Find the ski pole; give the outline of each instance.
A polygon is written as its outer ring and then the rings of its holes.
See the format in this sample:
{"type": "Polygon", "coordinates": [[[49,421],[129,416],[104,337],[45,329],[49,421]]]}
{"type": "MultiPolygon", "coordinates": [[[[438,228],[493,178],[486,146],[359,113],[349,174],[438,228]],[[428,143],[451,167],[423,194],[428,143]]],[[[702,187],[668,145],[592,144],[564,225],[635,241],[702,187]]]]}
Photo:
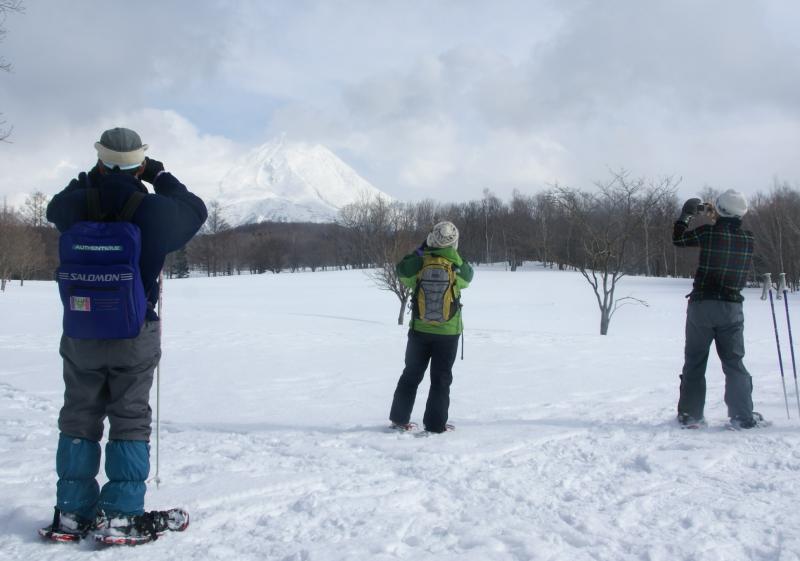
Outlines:
{"type": "MultiPolygon", "coordinates": [[[[156,488],[160,488],[160,451],[159,447],[160,443],[160,381],[161,377],[160,370],[160,358],[156,368],[156,420],[155,443],[155,460],[156,468],[154,477],[151,479],[156,483],[156,488]]],[[[163,269],[159,275],[159,285],[157,309],[157,313],[159,320],[159,341],[161,341],[163,332],[162,304],[163,296],[163,269]]]]}
{"type": "Polygon", "coordinates": [[[788,398],[786,390],[784,372],[781,349],[780,345],[773,297],[772,292],[771,274],[767,272],[764,276],[764,285],[761,298],[766,300],[766,294],[768,294],[770,302],[774,329],[778,356],[779,364],[787,415],[787,418],[790,418],[788,402],[788,398]]]}
{"type": "Polygon", "coordinates": [[[785,273],[780,273],[779,278],[779,286],[778,290],[782,292],[785,306],[787,324],[791,357],[795,389],[795,393],[797,402],[798,413],[800,416],[800,394],[798,391],[798,385],[796,364],[790,318],[788,299],[788,293],[785,278],[785,273]]]}
{"type": "MultiPolygon", "coordinates": [[[[459,321],[461,332],[461,359],[463,362],[464,358],[464,339],[463,322],[463,318],[459,317],[459,321]]],[[[463,308],[463,305],[460,305],[460,308],[463,308]]]]}

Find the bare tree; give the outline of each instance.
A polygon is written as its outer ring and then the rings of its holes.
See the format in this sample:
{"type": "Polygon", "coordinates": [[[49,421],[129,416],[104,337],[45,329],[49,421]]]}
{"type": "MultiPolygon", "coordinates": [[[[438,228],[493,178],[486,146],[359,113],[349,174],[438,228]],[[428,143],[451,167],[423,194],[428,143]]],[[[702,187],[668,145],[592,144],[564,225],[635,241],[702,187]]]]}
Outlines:
{"type": "Polygon", "coordinates": [[[512,272],[522,265],[525,259],[533,255],[538,247],[536,239],[536,225],[534,217],[536,206],[536,201],[534,197],[526,196],[515,190],[514,191],[503,221],[504,225],[501,229],[507,262],[512,272]]]}
{"type": "Polygon", "coordinates": [[[165,260],[164,269],[168,278],[187,278],[190,273],[190,269],[186,247],[184,247],[168,254],[165,260]]]}
{"type": "Polygon", "coordinates": [[[208,205],[208,217],[203,227],[202,235],[196,237],[190,242],[188,249],[194,261],[201,263],[208,276],[215,276],[221,272],[220,264],[225,240],[220,234],[228,230],[229,226],[223,215],[222,205],[216,200],[211,200],[208,205]]]}
{"type": "Polygon", "coordinates": [[[12,252],[13,268],[13,272],[20,282],[20,286],[23,286],[25,280],[33,277],[34,273],[42,267],[45,263],[45,246],[41,235],[33,228],[24,224],[16,225],[14,248],[12,252]]]}
{"type": "Polygon", "coordinates": [[[39,231],[25,224],[20,215],[11,209],[4,207],[0,213],[0,291],[4,291],[8,281],[12,278],[19,278],[21,286],[46,264],[46,249],[44,241],[39,231]]]}
{"type": "MultiPolygon", "coordinates": [[[[612,316],[623,305],[635,302],[646,305],[644,301],[628,296],[620,298],[616,293],[618,283],[627,273],[635,268],[637,261],[647,256],[642,250],[634,251],[641,221],[639,213],[644,201],[645,181],[640,179],[631,179],[625,170],[611,174],[612,178],[605,183],[597,183],[597,192],[588,192],[562,187],[556,187],[559,202],[575,226],[574,234],[578,253],[573,258],[573,263],[593,289],[600,312],[600,333],[606,336],[612,316]]],[[[668,181],[660,187],[667,189],[671,187],[672,182],[668,181]]]]}
{"type": "Polygon", "coordinates": [[[267,231],[254,233],[249,248],[249,260],[251,264],[251,271],[259,274],[269,271],[275,274],[279,274],[286,265],[286,256],[288,248],[288,243],[267,231]]]}
{"type": "Polygon", "coordinates": [[[534,221],[534,233],[532,237],[536,240],[534,244],[538,259],[546,267],[555,256],[555,252],[552,246],[551,234],[552,226],[556,212],[556,202],[552,192],[538,193],[533,200],[532,217],[534,221]]]}
{"type": "Polygon", "coordinates": [[[0,211],[0,291],[5,291],[6,285],[14,268],[14,258],[15,234],[18,222],[18,219],[13,211],[4,204],[3,208],[0,211]]]}
{"type": "Polygon", "coordinates": [[[651,257],[657,254],[651,246],[651,238],[654,234],[663,239],[665,230],[660,228],[661,224],[655,224],[660,227],[654,232],[652,227],[658,216],[658,211],[664,201],[670,200],[675,195],[677,187],[681,180],[675,180],[671,177],[666,177],[657,181],[651,182],[642,192],[640,204],[640,212],[642,227],[642,236],[644,260],[644,271],[646,276],[651,276],[652,272],[651,265],[651,257]]]}
{"type": "Polygon", "coordinates": [[[370,219],[369,214],[372,201],[367,198],[348,205],[340,209],[337,223],[345,228],[350,234],[344,241],[351,258],[351,264],[359,268],[364,268],[375,264],[370,262],[369,251],[367,246],[370,233],[370,219]]]}
{"type": "Polygon", "coordinates": [[[218,200],[210,200],[208,207],[208,217],[204,226],[207,233],[216,234],[229,229],[230,227],[223,214],[223,209],[218,200]]]}
{"type": "Polygon", "coordinates": [[[776,180],[770,193],[765,195],[759,193],[750,202],[751,209],[745,217],[746,226],[752,230],[755,236],[757,247],[754,264],[761,268],[762,272],[768,271],[774,274],[784,272],[791,287],[797,287],[800,283],[800,209],[800,192],[789,185],[776,180]]]}
{"type": "Polygon", "coordinates": [[[401,282],[396,273],[395,266],[405,254],[413,248],[415,229],[413,208],[400,202],[389,202],[380,196],[370,200],[360,202],[345,208],[341,214],[342,225],[359,233],[361,247],[367,261],[376,268],[368,274],[379,289],[391,292],[397,297],[400,305],[398,317],[398,326],[404,323],[405,308],[412,291],[401,282]]]}
{"type": "Polygon", "coordinates": [[[46,211],[49,200],[48,196],[42,192],[37,190],[27,197],[22,212],[25,223],[32,227],[37,228],[48,227],[49,223],[46,218],[46,211]]]}
{"type": "Polygon", "coordinates": [[[399,301],[398,325],[403,325],[405,308],[412,291],[401,282],[396,272],[396,265],[414,244],[414,229],[405,205],[396,202],[389,205],[386,211],[384,226],[382,236],[375,240],[372,251],[380,260],[378,267],[371,276],[380,289],[393,293],[399,301]]]}
{"type": "MultiPolygon", "coordinates": [[[[23,11],[22,0],[0,0],[0,42],[3,40],[6,33],[5,22],[8,15],[13,12],[20,13],[23,11]]],[[[3,128],[6,122],[0,119],[0,141],[5,141],[11,134],[11,128],[3,128]]],[[[10,72],[11,68],[11,64],[5,60],[1,55],[0,58],[0,71],[10,72]]]]}
{"type": "MultiPolygon", "coordinates": [[[[481,204],[483,223],[483,239],[485,246],[485,261],[487,264],[497,261],[497,256],[494,250],[496,240],[503,238],[502,226],[505,208],[501,200],[488,189],[484,189],[481,204]]],[[[504,261],[507,255],[503,255],[504,261]]]]}

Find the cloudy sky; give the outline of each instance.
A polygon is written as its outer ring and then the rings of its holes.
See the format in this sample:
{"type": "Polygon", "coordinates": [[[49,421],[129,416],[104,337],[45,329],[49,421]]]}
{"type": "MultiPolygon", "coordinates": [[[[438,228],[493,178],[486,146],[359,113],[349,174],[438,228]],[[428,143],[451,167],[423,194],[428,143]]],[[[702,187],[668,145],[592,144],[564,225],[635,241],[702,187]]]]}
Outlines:
{"type": "Polygon", "coordinates": [[[290,139],[324,144],[380,189],[399,199],[463,200],[480,197],[485,187],[506,198],[515,188],[530,193],[557,183],[586,188],[622,167],[642,177],[682,176],[681,191],[688,194],[705,186],[737,188],[747,193],[768,190],[775,178],[800,186],[800,3],[796,0],[351,0],[199,1],[25,0],[25,13],[8,15],[0,55],[14,70],[0,75],[0,119],[13,126],[10,143],[0,144],[0,194],[17,203],[20,195],[39,189],[51,195],[97,158],[92,145],[106,127],[125,126],[138,130],[154,156],[199,193],[213,197],[220,179],[241,154],[283,133],[290,139]]]}

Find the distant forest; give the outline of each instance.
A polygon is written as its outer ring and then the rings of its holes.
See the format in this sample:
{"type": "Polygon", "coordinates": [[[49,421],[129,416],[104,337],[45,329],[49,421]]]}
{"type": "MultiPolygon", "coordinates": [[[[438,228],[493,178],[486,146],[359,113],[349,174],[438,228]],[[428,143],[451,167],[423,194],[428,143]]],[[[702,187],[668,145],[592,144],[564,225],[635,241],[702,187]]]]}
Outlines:
{"type": "MultiPolygon", "coordinates": [[[[678,181],[670,177],[653,180],[632,177],[624,171],[610,174],[609,179],[588,190],[557,186],[531,194],[517,191],[505,202],[487,189],[481,199],[447,204],[430,200],[408,202],[365,200],[342,209],[336,224],[266,222],[231,228],[224,218],[224,209],[215,201],[208,202],[209,218],[201,233],[183,249],[170,255],[163,273],[170,278],[201,274],[210,276],[343,269],[393,268],[394,263],[421,243],[434,222],[452,220],[460,230],[459,252],[474,264],[505,263],[510,272],[526,261],[536,261],[547,267],[578,270],[592,282],[591,273],[685,277],[694,274],[696,251],[675,249],[671,243],[672,226],[684,202],[677,197],[678,181]]],[[[785,272],[792,290],[800,283],[800,189],[777,181],[768,192],[752,196],[745,224],[756,236],[756,255],[750,280],[754,285],[763,273],[785,272]]],[[[0,279],[3,290],[10,280],[52,279],[58,263],[57,248],[58,232],[44,219],[48,198],[36,191],[19,210],[4,206],[0,211],[0,279]]],[[[716,193],[708,188],[699,194],[712,202],[716,193]]]]}

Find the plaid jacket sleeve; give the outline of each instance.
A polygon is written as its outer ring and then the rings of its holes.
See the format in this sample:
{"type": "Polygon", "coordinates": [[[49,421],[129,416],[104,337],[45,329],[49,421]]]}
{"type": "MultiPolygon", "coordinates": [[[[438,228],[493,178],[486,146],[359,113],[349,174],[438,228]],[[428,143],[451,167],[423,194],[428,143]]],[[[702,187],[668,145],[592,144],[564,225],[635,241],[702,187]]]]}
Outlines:
{"type": "Polygon", "coordinates": [[[688,225],[681,221],[676,221],[674,225],[673,234],[673,244],[678,247],[696,247],[700,246],[702,237],[707,229],[707,225],[702,226],[688,231],[688,225]]]}

